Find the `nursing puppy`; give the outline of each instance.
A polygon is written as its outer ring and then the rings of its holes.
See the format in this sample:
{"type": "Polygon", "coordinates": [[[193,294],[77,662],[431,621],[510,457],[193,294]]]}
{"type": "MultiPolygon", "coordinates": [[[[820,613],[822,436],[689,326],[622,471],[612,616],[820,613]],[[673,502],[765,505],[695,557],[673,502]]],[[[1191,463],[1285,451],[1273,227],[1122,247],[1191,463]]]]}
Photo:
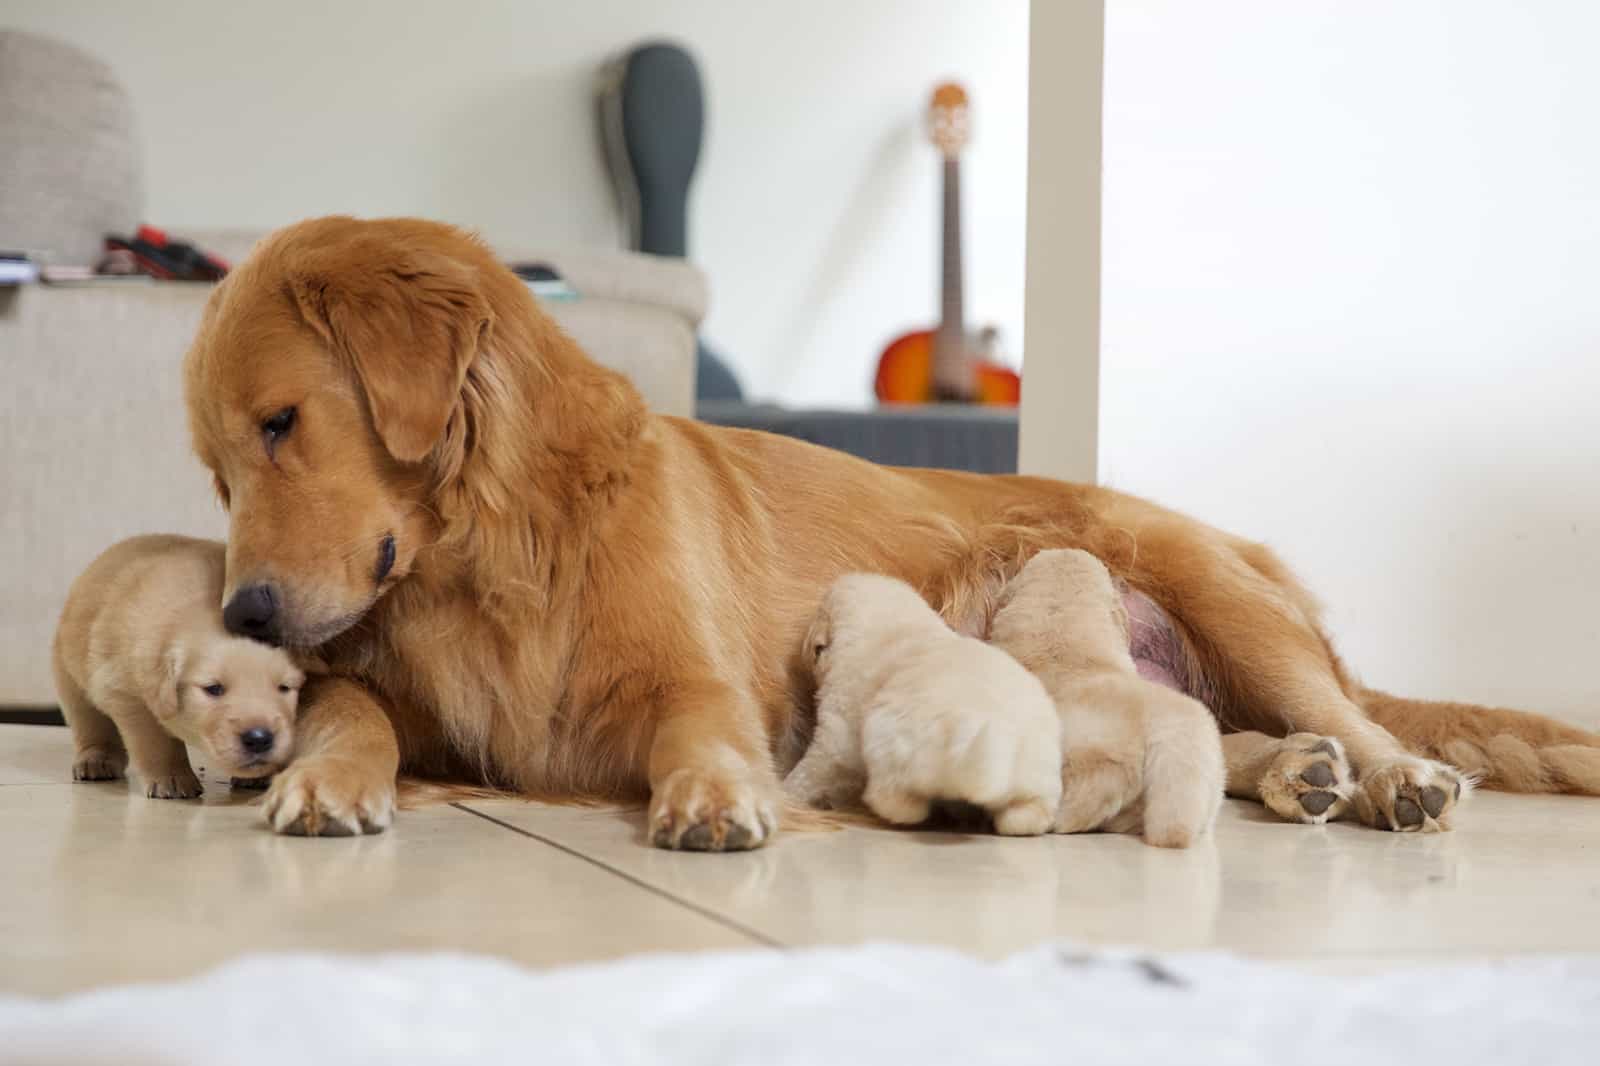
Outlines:
{"type": "Polygon", "coordinates": [[[1002,835],[1036,835],[1049,831],[1062,792],[1059,768],[1060,730],[1054,708],[1041,683],[1002,651],[953,632],[908,584],[882,575],[850,574],[832,584],[807,635],[805,647],[818,681],[816,730],[811,745],[784,783],[790,798],[809,805],[847,807],[862,801],[881,818],[900,825],[925,822],[935,801],[962,801],[985,809],[1002,835]]]}
{"type": "Polygon", "coordinates": [[[1225,773],[1220,737],[1209,710],[1196,700],[1139,676],[1129,650],[1127,612],[1106,568],[1096,557],[1079,550],[1046,550],[1035,555],[1003,591],[989,638],[1043,680],[1060,715],[1062,798],[1052,826],[1057,833],[1096,830],[1142,834],[1147,843],[1164,847],[1187,847],[1213,824],[1223,792],[1225,773]]]}
{"type": "Polygon", "coordinates": [[[221,616],[225,547],[220,543],[175,536],[142,536],[119,542],[96,559],[71,587],[53,643],[53,664],[60,703],[75,740],[74,780],[108,780],[122,777],[130,759],[151,798],[191,798],[203,789],[188,760],[186,742],[202,748],[218,768],[242,783],[263,782],[291,757],[298,694],[306,676],[284,651],[226,633],[221,616]]]}

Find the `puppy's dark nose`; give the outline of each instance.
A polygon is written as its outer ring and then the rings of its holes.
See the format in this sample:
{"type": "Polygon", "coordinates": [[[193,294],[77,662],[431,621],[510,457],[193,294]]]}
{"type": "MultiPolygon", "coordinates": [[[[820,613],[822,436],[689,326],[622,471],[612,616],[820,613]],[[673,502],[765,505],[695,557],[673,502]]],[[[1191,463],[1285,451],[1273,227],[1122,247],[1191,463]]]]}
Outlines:
{"type": "Polygon", "coordinates": [[[276,619],[277,599],[270,585],[258,584],[239,589],[225,607],[223,613],[224,625],[229,632],[274,644],[278,642],[278,628],[276,619]]]}
{"type": "Polygon", "coordinates": [[[262,754],[271,750],[275,739],[274,734],[271,730],[260,727],[255,727],[240,733],[240,744],[245,751],[254,754],[262,754]]]}

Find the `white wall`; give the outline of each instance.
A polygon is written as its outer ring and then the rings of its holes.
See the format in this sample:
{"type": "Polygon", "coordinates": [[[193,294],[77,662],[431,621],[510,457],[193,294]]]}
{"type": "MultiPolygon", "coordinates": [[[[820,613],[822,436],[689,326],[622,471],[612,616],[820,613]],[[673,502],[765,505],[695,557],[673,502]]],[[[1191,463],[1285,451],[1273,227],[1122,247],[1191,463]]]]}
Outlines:
{"type": "Polygon", "coordinates": [[[1600,707],[1600,610],[1600,136],[1599,8],[1582,0],[1383,2],[1243,0],[1128,0],[1107,11],[1101,477],[1274,544],[1328,602],[1336,638],[1367,681],[1417,695],[1458,695],[1577,712],[1600,707]]]}
{"type": "Polygon", "coordinates": [[[969,313],[1000,324],[1016,347],[1021,341],[1026,133],[1027,11],[1025,0],[812,0],[804,4],[737,3],[726,0],[467,0],[289,0],[224,4],[200,0],[6,0],[0,25],[63,36],[103,56],[128,84],[141,117],[148,154],[149,218],[169,227],[271,226],[327,212],[422,214],[471,225],[510,247],[616,242],[617,224],[593,128],[592,76],[600,59],[647,36],[671,35],[697,52],[708,87],[708,139],[692,208],[691,252],[711,275],[713,305],[705,335],[735,363],[753,392],[797,402],[865,404],[877,353],[900,330],[929,324],[937,309],[936,158],[920,133],[920,111],[935,79],[952,75],[966,80],[974,98],[976,138],[967,166],[969,313]]]}

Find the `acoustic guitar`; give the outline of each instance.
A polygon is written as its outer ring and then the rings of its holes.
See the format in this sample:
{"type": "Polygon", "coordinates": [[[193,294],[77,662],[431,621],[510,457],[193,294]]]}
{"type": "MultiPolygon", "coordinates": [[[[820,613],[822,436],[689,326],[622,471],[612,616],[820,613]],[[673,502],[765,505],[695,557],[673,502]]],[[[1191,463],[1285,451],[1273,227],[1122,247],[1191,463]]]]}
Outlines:
{"type": "Polygon", "coordinates": [[[982,338],[994,331],[970,336],[965,328],[960,213],[960,154],[968,140],[970,115],[966,91],[955,83],[945,83],[934,90],[928,116],[929,136],[942,158],[943,177],[941,315],[937,328],[907,333],[891,343],[879,358],[874,391],[879,402],[899,404],[960,403],[1006,406],[1019,404],[1021,378],[1011,369],[986,357],[982,338]]]}

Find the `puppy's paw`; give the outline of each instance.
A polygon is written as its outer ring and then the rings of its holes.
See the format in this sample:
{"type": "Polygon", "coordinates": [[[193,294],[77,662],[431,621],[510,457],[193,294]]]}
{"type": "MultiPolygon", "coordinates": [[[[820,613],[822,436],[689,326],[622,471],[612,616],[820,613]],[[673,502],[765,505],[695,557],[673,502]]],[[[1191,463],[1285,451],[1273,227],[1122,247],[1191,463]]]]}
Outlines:
{"type": "Polygon", "coordinates": [[[1055,804],[1034,797],[993,811],[993,822],[997,833],[1009,836],[1028,836],[1041,835],[1050,831],[1055,820],[1055,804]]]}
{"type": "Polygon", "coordinates": [[[863,794],[864,804],[879,817],[892,824],[899,825],[919,825],[928,820],[932,813],[933,803],[928,796],[917,794],[896,786],[887,786],[877,781],[870,781],[863,794]]]}
{"type": "Polygon", "coordinates": [[[300,836],[350,836],[380,833],[392,823],[396,792],[393,777],[375,773],[350,760],[312,759],[292,764],[274,777],[263,802],[266,820],[275,833],[300,836]]]}
{"type": "Polygon", "coordinates": [[[1281,740],[1278,754],[1271,760],[1258,785],[1262,802],[1285,820],[1310,824],[1321,824],[1335,819],[1349,807],[1356,787],[1353,773],[1339,740],[1308,733],[1294,733],[1281,740]]]}
{"type": "Polygon", "coordinates": [[[1451,829],[1450,817],[1471,788],[1471,781],[1458,770],[1443,763],[1403,755],[1395,760],[1362,770],[1352,798],[1354,811],[1363,823],[1371,827],[1400,832],[1435,832],[1451,829]]]}
{"type": "Polygon", "coordinates": [[[203,791],[202,783],[192,771],[186,768],[172,774],[151,776],[146,783],[146,793],[150,798],[173,799],[188,799],[201,795],[203,791]]]}
{"type": "Polygon", "coordinates": [[[1098,748],[1086,747],[1069,753],[1064,759],[1061,772],[1062,793],[1053,826],[1055,833],[1083,833],[1108,827],[1118,814],[1137,801],[1141,788],[1141,768],[1122,757],[1098,748]]]}
{"type": "Polygon", "coordinates": [[[675,850],[706,851],[736,851],[760,848],[779,826],[780,796],[777,788],[740,775],[695,768],[683,768],[671,773],[652,794],[648,820],[651,843],[658,847],[675,850]]]}
{"type": "Polygon", "coordinates": [[[72,767],[73,781],[97,781],[116,780],[124,778],[128,761],[127,753],[121,749],[111,749],[96,747],[78,751],[72,767]]]}

